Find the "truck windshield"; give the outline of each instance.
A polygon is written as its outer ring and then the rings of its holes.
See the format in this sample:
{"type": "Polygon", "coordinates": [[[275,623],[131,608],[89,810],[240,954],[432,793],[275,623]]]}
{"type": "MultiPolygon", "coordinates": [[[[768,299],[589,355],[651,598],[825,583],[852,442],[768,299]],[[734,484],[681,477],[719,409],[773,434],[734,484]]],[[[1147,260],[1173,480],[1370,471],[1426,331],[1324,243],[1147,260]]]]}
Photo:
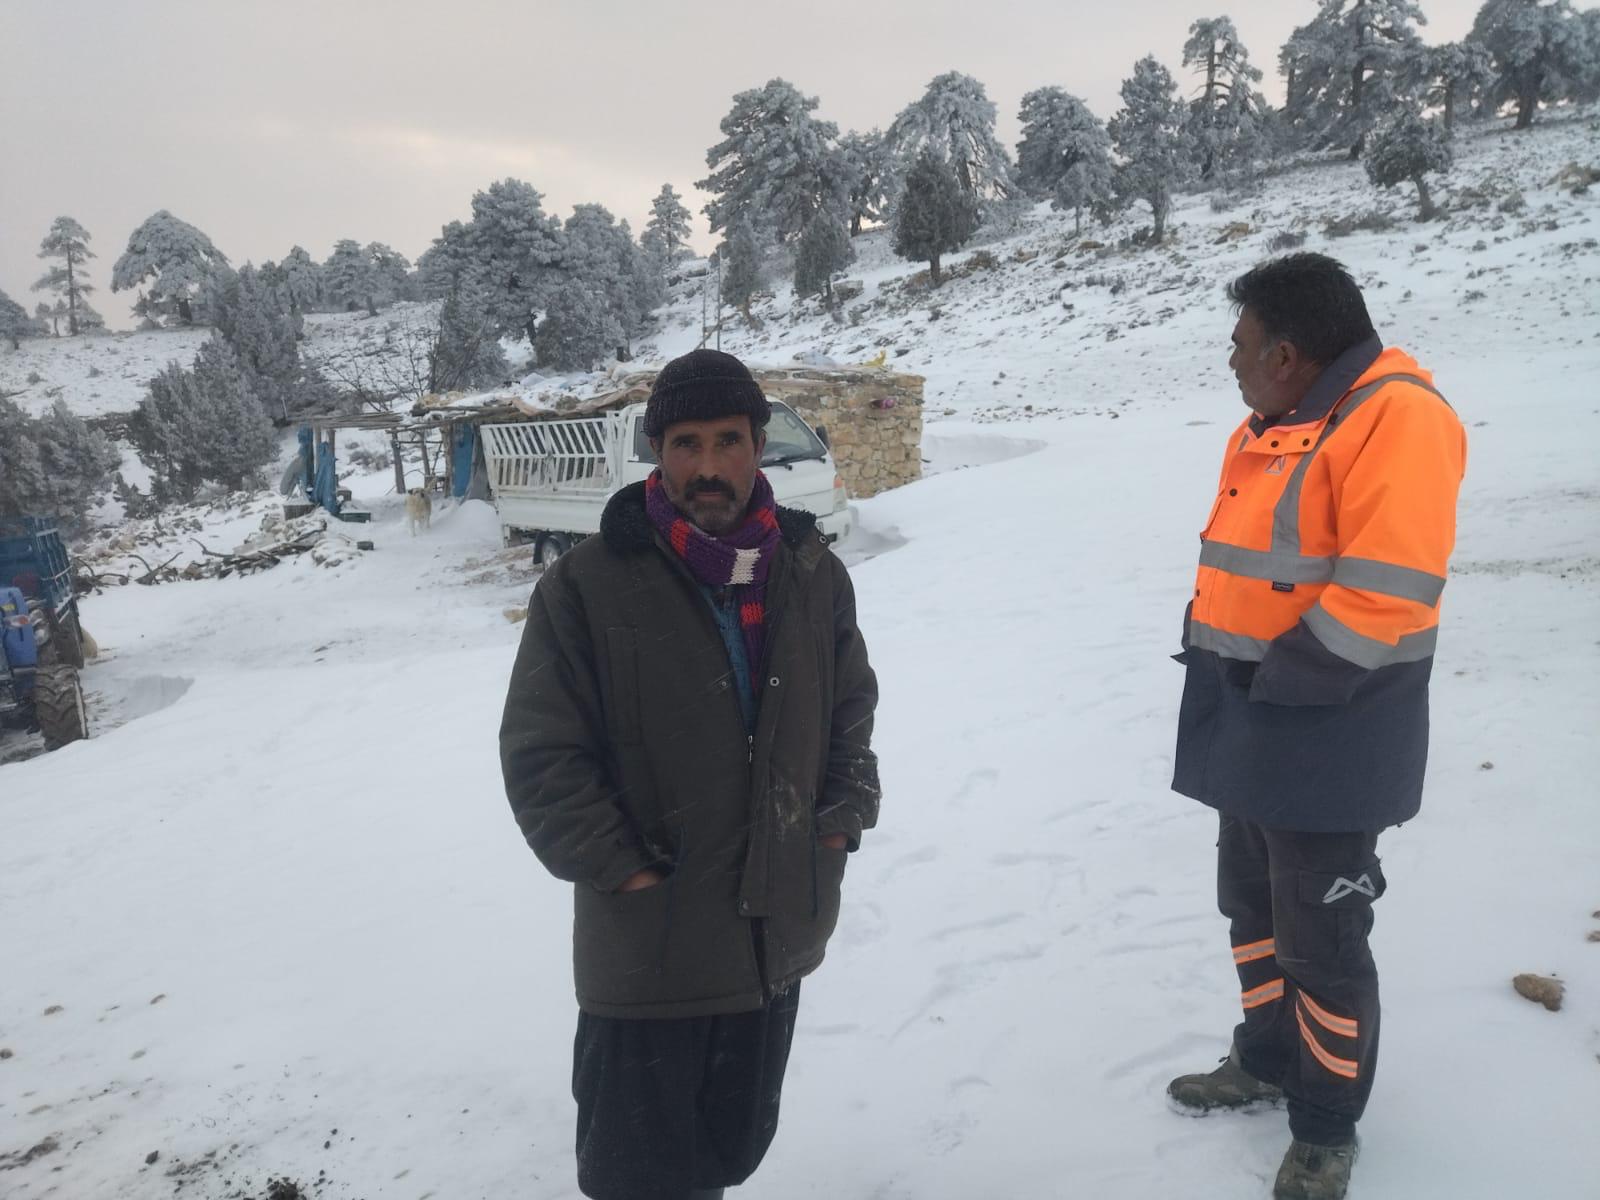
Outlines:
{"type": "Polygon", "coordinates": [[[762,460],[763,467],[811,459],[823,460],[827,454],[824,446],[801,418],[785,405],[774,402],[770,421],[767,430],[767,441],[762,460]]]}

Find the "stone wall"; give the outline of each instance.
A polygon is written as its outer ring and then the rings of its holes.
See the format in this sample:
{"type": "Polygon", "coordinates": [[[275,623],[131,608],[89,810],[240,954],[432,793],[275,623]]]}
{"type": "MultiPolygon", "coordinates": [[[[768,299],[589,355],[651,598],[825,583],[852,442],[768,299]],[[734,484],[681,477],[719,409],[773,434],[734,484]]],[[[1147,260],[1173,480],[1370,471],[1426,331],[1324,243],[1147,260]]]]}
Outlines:
{"type": "Polygon", "coordinates": [[[852,498],[865,498],[919,479],[922,473],[923,377],[873,368],[800,367],[783,369],[752,369],[769,399],[784,401],[802,415],[809,424],[826,428],[834,457],[852,498]]]}

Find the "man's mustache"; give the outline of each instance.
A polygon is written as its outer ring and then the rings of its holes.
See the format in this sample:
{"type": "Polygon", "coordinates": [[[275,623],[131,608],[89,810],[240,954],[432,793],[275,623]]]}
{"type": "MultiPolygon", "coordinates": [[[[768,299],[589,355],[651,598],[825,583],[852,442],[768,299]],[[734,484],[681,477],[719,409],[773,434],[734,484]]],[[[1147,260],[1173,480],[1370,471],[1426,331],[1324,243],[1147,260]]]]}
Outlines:
{"type": "Polygon", "coordinates": [[[685,489],[685,498],[692,501],[703,494],[715,494],[724,496],[730,500],[735,499],[734,488],[726,481],[698,478],[689,483],[685,489]]]}

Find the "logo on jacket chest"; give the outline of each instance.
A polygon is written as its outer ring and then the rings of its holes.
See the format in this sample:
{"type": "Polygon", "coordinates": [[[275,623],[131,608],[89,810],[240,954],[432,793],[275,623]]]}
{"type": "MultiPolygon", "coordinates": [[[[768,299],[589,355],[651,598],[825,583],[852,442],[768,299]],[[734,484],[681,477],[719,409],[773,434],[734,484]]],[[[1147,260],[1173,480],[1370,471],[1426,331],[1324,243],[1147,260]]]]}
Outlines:
{"type": "Polygon", "coordinates": [[[1265,470],[1265,474],[1270,475],[1281,475],[1284,471],[1286,463],[1286,455],[1278,455],[1270,461],[1265,470]]]}

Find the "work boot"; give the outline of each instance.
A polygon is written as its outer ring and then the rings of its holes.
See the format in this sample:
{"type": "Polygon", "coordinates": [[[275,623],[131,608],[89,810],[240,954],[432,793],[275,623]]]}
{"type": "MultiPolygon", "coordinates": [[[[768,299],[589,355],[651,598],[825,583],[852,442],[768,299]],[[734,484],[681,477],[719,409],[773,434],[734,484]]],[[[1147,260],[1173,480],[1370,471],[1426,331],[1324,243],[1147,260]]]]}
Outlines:
{"type": "Polygon", "coordinates": [[[1359,1151],[1359,1144],[1354,1141],[1340,1146],[1321,1146],[1294,1140],[1286,1154],[1276,1178],[1273,1195],[1275,1200],[1343,1200],[1346,1194],[1351,1171],[1359,1151]]]}
{"type": "Polygon", "coordinates": [[[1180,1110],[1192,1115],[1202,1115],[1217,1110],[1240,1110],[1247,1111],[1272,1107],[1282,1100],[1282,1088],[1257,1079],[1242,1068],[1237,1049],[1233,1048],[1218,1068],[1208,1073],[1185,1075],[1172,1080],[1168,1088],[1168,1096],[1180,1110]]]}

